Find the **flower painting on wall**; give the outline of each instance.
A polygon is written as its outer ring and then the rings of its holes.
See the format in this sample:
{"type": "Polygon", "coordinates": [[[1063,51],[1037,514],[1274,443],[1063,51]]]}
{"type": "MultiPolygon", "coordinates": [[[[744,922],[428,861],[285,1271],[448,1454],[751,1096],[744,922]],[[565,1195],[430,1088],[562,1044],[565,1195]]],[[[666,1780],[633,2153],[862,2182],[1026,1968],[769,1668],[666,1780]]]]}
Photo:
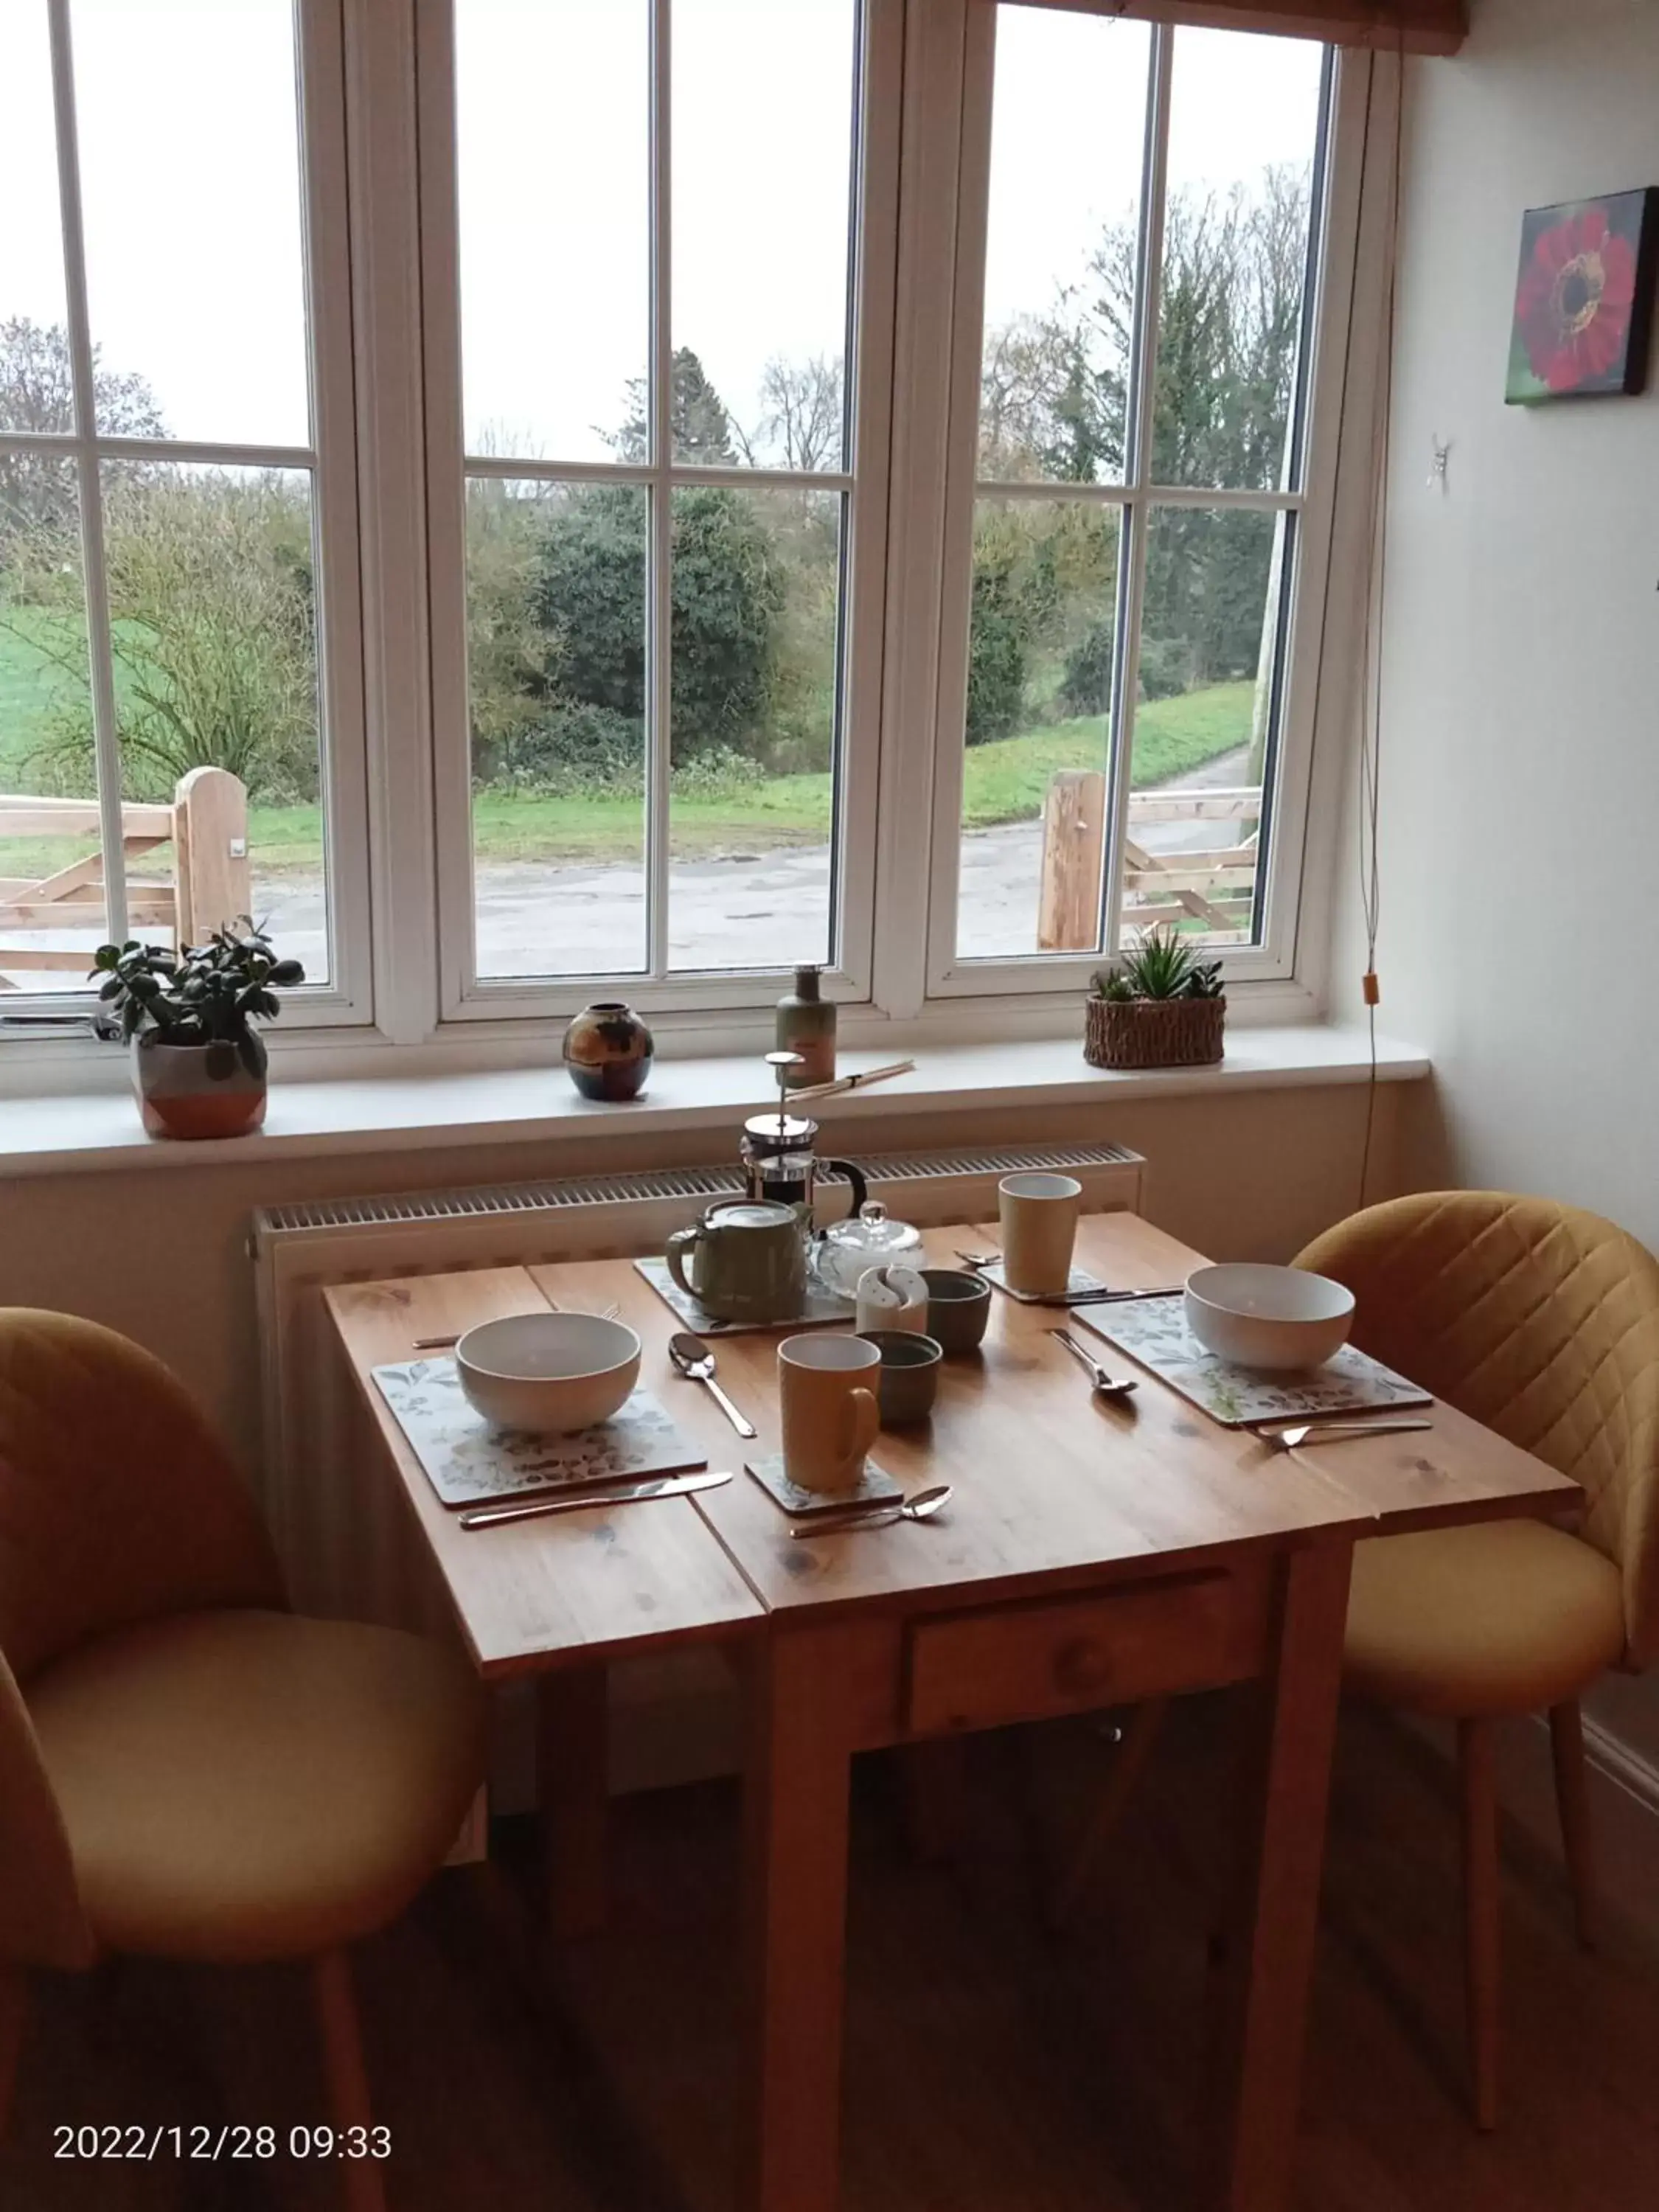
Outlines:
{"type": "Polygon", "coordinates": [[[1639,190],[1528,211],[1524,216],[1506,392],[1510,403],[1535,404],[1563,398],[1636,393],[1644,386],[1654,300],[1656,251],[1659,251],[1659,189],[1639,190]]]}

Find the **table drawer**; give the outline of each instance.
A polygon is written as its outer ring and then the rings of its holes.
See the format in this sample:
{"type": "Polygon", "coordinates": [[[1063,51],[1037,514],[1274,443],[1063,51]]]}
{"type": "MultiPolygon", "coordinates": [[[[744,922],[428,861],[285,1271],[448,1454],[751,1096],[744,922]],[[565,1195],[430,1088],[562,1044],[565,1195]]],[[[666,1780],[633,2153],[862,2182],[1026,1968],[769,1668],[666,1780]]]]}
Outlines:
{"type": "Polygon", "coordinates": [[[1265,1570],[1202,1572],[1125,1587],[1108,1594],[1016,1604],[921,1622],[910,1632],[905,1718],[908,1734],[921,1735],[997,1726],[1236,1681],[1260,1671],[1266,1648],[1267,1583],[1265,1570]]]}

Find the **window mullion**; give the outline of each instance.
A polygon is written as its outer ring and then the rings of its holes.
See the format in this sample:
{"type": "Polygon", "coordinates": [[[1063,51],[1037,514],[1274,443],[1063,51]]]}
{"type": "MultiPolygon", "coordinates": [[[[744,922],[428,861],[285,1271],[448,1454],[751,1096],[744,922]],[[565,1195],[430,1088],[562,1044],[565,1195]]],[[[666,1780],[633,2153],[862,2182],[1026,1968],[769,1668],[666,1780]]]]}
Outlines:
{"type": "Polygon", "coordinates": [[[128,930],[119,728],[113,682],[110,620],[101,501],[101,475],[93,443],[97,429],[93,349],[89,331],[69,0],[48,0],[60,207],[65,275],[66,317],[76,426],[76,473],[80,501],[83,592],[102,849],[106,930],[116,942],[125,941],[128,930]]]}
{"type": "Polygon", "coordinates": [[[648,532],[647,598],[647,740],[646,769],[646,831],[647,969],[653,980],[667,975],[669,919],[672,578],[672,80],[671,0],[653,0],[651,47],[651,362],[648,441],[652,470],[648,532]]]}
{"type": "Polygon", "coordinates": [[[1126,417],[1125,477],[1129,489],[1119,566],[1106,838],[1101,889],[1101,945],[1109,955],[1117,951],[1121,934],[1121,884],[1127,833],[1146,564],[1152,514],[1146,495],[1152,474],[1159,308],[1168,167],[1168,145],[1174,33],[1166,24],[1153,28],[1142,199],[1140,265],[1126,417]]]}

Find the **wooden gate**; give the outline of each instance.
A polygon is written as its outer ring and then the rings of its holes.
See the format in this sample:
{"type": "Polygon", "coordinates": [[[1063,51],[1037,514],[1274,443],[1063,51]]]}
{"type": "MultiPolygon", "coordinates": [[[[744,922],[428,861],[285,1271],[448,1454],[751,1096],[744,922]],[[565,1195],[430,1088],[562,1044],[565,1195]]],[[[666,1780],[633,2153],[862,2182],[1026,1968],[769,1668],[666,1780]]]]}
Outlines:
{"type": "MultiPolygon", "coordinates": [[[[246,793],[240,780],[220,768],[198,768],[179,782],[172,804],[123,803],[123,850],[129,866],[168,845],[173,853],[170,877],[128,876],[128,927],[137,936],[157,931],[179,945],[195,942],[249,914],[251,898],[246,793]]],[[[102,849],[40,876],[0,878],[0,990],[16,989],[9,976],[28,970],[84,975],[91,963],[86,949],[19,945],[9,940],[32,932],[101,931],[106,927],[102,849]]],[[[0,839],[99,836],[102,822],[96,801],[0,794],[0,839]]]]}
{"type": "MultiPolygon", "coordinates": [[[[1211,939],[1234,942],[1248,936],[1251,924],[1262,797],[1260,787],[1182,791],[1163,789],[1131,793],[1124,854],[1122,927],[1132,931],[1165,922],[1200,921],[1211,939]],[[1200,850],[1162,854],[1149,853],[1134,835],[1148,825],[1177,820],[1235,823],[1232,842],[1200,850]]],[[[1102,771],[1059,771],[1053,776],[1045,803],[1038,929],[1038,948],[1046,951],[1091,951],[1099,944],[1099,914],[1107,830],[1108,783],[1102,771]]]]}

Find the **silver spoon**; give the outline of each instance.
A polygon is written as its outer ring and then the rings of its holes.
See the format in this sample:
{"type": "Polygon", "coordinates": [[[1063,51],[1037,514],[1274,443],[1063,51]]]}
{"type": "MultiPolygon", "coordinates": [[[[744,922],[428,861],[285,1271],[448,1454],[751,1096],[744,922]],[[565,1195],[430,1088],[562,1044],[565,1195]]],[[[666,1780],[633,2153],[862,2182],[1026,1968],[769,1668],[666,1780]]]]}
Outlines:
{"type": "Polygon", "coordinates": [[[952,1496],[952,1485],[942,1484],[924,1490],[895,1505],[859,1511],[793,1526],[790,1532],[795,1539],[811,1538],[819,1534],[894,1525],[901,1521],[924,1522],[934,1516],[952,1496]]]}
{"type": "Polygon", "coordinates": [[[1048,1330],[1048,1334],[1060,1343],[1090,1375],[1094,1390],[1101,1395],[1115,1397],[1126,1396],[1139,1389],[1139,1377],[1115,1377],[1101,1366],[1065,1328],[1054,1328],[1048,1330]]]}
{"type": "Polygon", "coordinates": [[[739,1436],[752,1440],[758,1432],[714,1379],[716,1364],[714,1353],[697,1336],[686,1332],[678,1332],[672,1336],[668,1348],[671,1362],[682,1375],[705,1383],[739,1436]]]}
{"type": "Polygon", "coordinates": [[[1292,1450],[1307,1443],[1321,1443],[1358,1438],[1368,1436],[1430,1430],[1433,1425],[1427,1419],[1395,1419],[1376,1421],[1316,1421],[1285,1428],[1259,1430],[1261,1440],[1278,1449],[1292,1450]]]}

